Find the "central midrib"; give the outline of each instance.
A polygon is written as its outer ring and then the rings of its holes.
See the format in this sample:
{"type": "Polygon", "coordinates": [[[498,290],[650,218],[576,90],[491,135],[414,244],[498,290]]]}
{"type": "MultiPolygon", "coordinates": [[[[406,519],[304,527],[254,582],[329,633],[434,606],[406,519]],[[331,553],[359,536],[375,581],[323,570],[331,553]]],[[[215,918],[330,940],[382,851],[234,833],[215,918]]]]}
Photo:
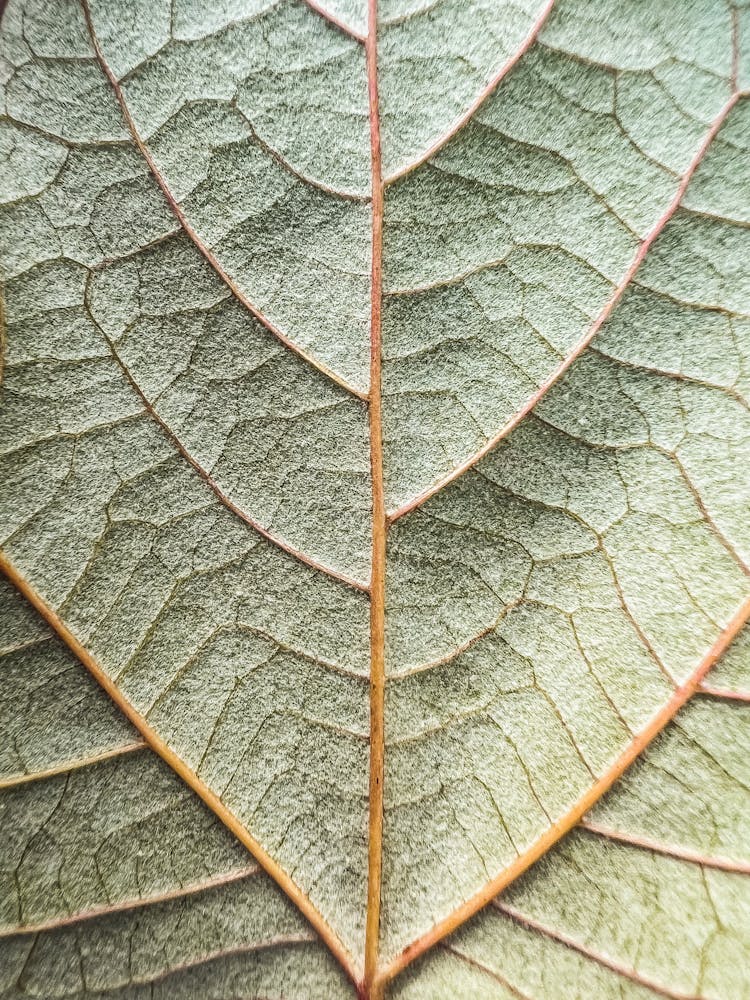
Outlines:
{"type": "Polygon", "coordinates": [[[386,537],[388,526],[385,502],[383,467],[381,364],[383,213],[384,193],[382,176],[377,67],[377,0],[368,0],[368,31],[365,41],[371,152],[371,291],[369,425],[372,494],[372,538],[370,604],[370,738],[367,899],[364,976],[361,993],[372,1000],[379,991],[375,983],[378,969],[382,866],[384,747],[384,691],[385,677],[384,654],[386,537]]]}

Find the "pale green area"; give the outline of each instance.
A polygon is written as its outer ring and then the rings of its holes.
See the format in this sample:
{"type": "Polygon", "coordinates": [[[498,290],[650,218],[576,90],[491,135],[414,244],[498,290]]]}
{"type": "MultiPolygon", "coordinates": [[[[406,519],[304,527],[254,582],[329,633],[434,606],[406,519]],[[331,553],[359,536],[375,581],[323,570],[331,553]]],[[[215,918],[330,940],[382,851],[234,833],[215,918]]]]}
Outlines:
{"type": "Polygon", "coordinates": [[[368,27],[368,0],[325,0],[318,5],[332,17],[337,19],[350,30],[365,35],[368,27]]]}
{"type": "MultiPolygon", "coordinates": [[[[749,178],[746,157],[733,167],[746,103],[741,101],[696,177],[697,190],[664,230],[595,343],[517,429],[473,470],[395,526],[389,543],[387,740],[383,934],[385,954],[395,953],[474,893],[535,841],[605,771],[666,700],[672,684],[686,680],[748,593],[750,492],[741,470],[750,467],[750,417],[748,413],[750,236],[737,207],[749,178]]],[[[573,19],[562,4],[537,47],[462,133],[428,166],[391,190],[387,263],[397,289],[387,304],[385,388],[389,398],[391,502],[407,500],[475,449],[517,409],[594,319],[645,233],[666,208],[677,181],[728,94],[727,79],[707,72],[708,52],[729,45],[729,20],[719,5],[712,5],[696,55],[688,64],[683,17],[663,26],[656,49],[605,56],[612,41],[593,33],[575,59],[565,55],[573,20],[592,16],[585,4],[573,19]],[[614,108],[620,64],[631,88],[661,67],[668,44],[695,100],[677,115],[672,96],[643,100],[672,146],[656,150],[645,135],[628,136],[614,108]],[[506,353],[496,368],[473,331],[492,316],[506,353]],[[545,358],[525,349],[523,309],[537,343],[567,334],[545,358]],[[517,386],[515,398],[502,397],[510,377],[517,386]]],[[[632,15],[642,32],[656,35],[650,8],[640,5],[632,15]]]]}
{"type": "Polygon", "coordinates": [[[378,36],[378,53],[381,130],[383,145],[383,174],[386,179],[418,160],[464,116],[475,99],[498,73],[523,42],[544,5],[543,0],[444,0],[416,3],[398,1],[384,4],[378,36]]]}
{"type": "Polygon", "coordinates": [[[569,948],[531,931],[504,916],[490,906],[461,934],[449,939],[447,947],[440,945],[424,959],[410,968],[394,983],[388,1000],[443,1000],[454,997],[470,1000],[569,1000],[658,1000],[659,994],[635,984],[585,958],[569,948]]]}
{"type": "MultiPolygon", "coordinates": [[[[366,893],[369,706],[369,604],[358,588],[369,577],[371,492],[366,408],[348,388],[366,389],[369,363],[370,161],[363,47],[299,1],[91,3],[94,29],[141,137],[188,225],[183,227],[130,135],[75,0],[13,0],[0,38],[0,239],[8,340],[2,415],[0,537],[9,558],[155,729],[277,860],[361,963],[366,893]],[[313,364],[281,343],[243,303],[252,302],[313,364]]],[[[518,428],[474,469],[394,527],[389,536],[383,950],[387,959],[475,894],[569,811],[696,668],[748,594],[750,441],[746,98],[733,111],[674,216],[593,345],[518,428]]],[[[654,5],[560,0],[538,43],[437,157],[387,188],[385,220],[384,401],[388,503],[402,504],[468,459],[525,404],[600,314],[730,94],[730,8],[713,0],[654,5]]],[[[215,822],[153,757],[141,752],[4,792],[9,925],[88,906],[184,885],[206,874],[225,873],[231,837],[214,844],[215,822]]],[[[717,983],[746,934],[744,882],[714,871],[700,883],[687,863],[650,859],[576,835],[513,892],[536,914],[683,991],[696,991],[702,950],[707,997],[725,1000],[717,983]],[[698,923],[682,950],[637,940],[645,920],[665,928],[686,906],[698,923]],[[622,928],[589,919],[612,898],[629,914],[627,888],[657,887],[622,928]]],[[[385,170],[411,163],[462,114],[525,37],[542,4],[397,0],[381,8],[380,58],[385,170]]],[[[259,879],[226,894],[201,906],[165,958],[133,952],[153,996],[308,995],[302,967],[320,962],[308,992],[333,995],[328,963],[306,943],[212,963],[195,936],[240,948],[268,940],[266,882],[259,879]]],[[[729,811],[709,803],[709,778],[694,781],[695,803],[652,811],[642,805],[672,791],[661,764],[634,772],[640,791],[601,806],[613,823],[736,859],[743,847],[730,821],[742,760],[685,713],[672,770],[710,756],[729,811]]],[[[62,764],[115,746],[82,681],[76,710],[68,655],[45,640],[35,652],[39,690],[11,649],[3,682],[35,717],[26,727],[13,722],[8,773],[62,764]]],[[[113,932],[112,963],[93,961],[105,945],[66,938],[13,956],[13,974],[64,983],[45,963],[92,955],[84,989],[152,997],[124,979],[130,915],[113,932]]],[[[548,998],[631,996],[579,957],[545,942],[548,998]]],[[[454,992],[471,994],[484,974],[463,964],[454,992]]],[[[454,965],[444,954],[424,981],[433,992],[454,965]]],[[[332,10],[361,28],[362,8],[348,1],[332,10]]],[[[64,989],[82,995],[78,968],[64,989]]],[[[747,736],[730,715],[734,746],[747,736]]],[[[165,928],[183,912],[165,904],[165,928]]]]}
{"type": "Polygon", "coordinates": [[[128,257],[94,272],[88,284],[85,304],[98,326],[112,341],[118,356],[166,424],[226,495],[263,527],[320,562],[365,582],[369,576],[371,507],[365,407],[308,367],[265,331],[231,295],[184,236],[176,236],[135,257],[128,257]]]}
{"type": "MultiPolygon", "coordinates": [[[[56,881],[75,902],[89,906],[146,897],[133,911],[89,919],[61,929],[1,940],[3,998],[66,996],[95,1000],[103,989],[116,999],[223,997],[231,990],[244,997],[349,997],[345,982],[295,912],[260,873],[164,903],[148,902],[148,896],[224,871],[239,870],[247,855],[240,849],[230,850],[231,840],[165,767],[145,752],[71,774],[61,798],[57,777],[25,786],[28,810],[13,809],[14,819],[47,816],[47,797],[57,802],[56,821],[29,839],[19,880],[40,889],[24,911],[47,919],[59,912],[56,881]],[[107,839],[99,849],[100,870],[109,873],[106,885],[81,880],[82,860],[106,829],[107,839]],[[188,836],[171,834],[164,823],[194,823],[201,815],[206,826],[188,836]],[[186,846],[165,870],[161,845],[167,837],[186,846]],[[124,852],[117,817],[128,815],[127,836],[139,835],[124,852]],[[42,876],[49,862],[51,842],[57,845],[58,869],[42,876]],[[134,858],[138,857],[138,882],[133,884],[134,858]]],[[[526,916],[656,983],[723,1000],[727,986],[743,997],[742,952],[746,938],[746,877],[706,870],[586,834],[572,835],[501,899],[526,916]],[[641,936],[636,953],[632,929],[641,936]]],[[[748,797],[747,709],[703,698],[687,708],[591,817],[602,823],[617,819],[622,833],[638,834],[642,803],[652,797],[651,815],[661,816],[660,836],[671,845],[716,848],[715,839],[706,844],[707,816],[734,811],[730,835],[745,845],[750,831],[748,797]],[[736,780],[730,788],[720,769],[732,770],[736,780]],[[675,779],[655,783],[655,773],[674,774],[675,779]]],[[[491,907],[398,980],[390,996],[434,1000],[451,995],[504,1000],[520,989],[529,1000],[646,1000],[657,995],[549,937],[528,929],[491,907]]],[[[10,594],[6,621],[34,635],[34,617],[10,594]]]]}
{"type": "MultiPolygon", "coordinates": [[[[512,917],[491,906],[405,974],[391,992],[399,1000],[435,1000],[449,996],[470,996],[479,1000],[522,996],[529,1000],[647,1000],[663,994],[632,980],[637,977],[668,993],[717,1000],[750,996],[746,958],[750,929],[750,877],[684,861],[580,831],[572,834],[495,901],[514,908],[512,917]],[[541,929],[525,927],[518,918],[532,919],[541,929]],[[619,972],[606,967],[607,961],[621,968],[619,972]]],[[[692,850],[714,858],[747,862],[750,837],[750,708],[699,696],[674,721],[593,812],[590,818],[626,836],[645,836],[674,850],[692,850]]]]}
{"type": "MultiPolygon", "coordinates": [[[[98,950],[84,955],[83,972],[92,988],[80,989],[81,974],[73,969],[54,995],[75,1000],[221,1000],[231,997],[253,1000],[351,1000],[353,994],[343,976],[321,945],[311,942],[280,943],[272,932],[268,938],[264,933],[269,927],[261,909],[268,904],[262,892],[253,894],[251,915],[245,907],[218,913],[198,910],[198,906],[209,908],[215,900],[196,898],[196,911],[187,920],[184,913],[176,915],[161,907],[152,917],[161,921],[158,927],[145,922],[140,934],[124,919],[105,929],[108,962],[101,964],[102,941],[95,937],[84,945],[98,950]],[[239,933],[243,943],[224,957],[213,958],[202,950],[201,940],[226,940],[239,933]],[[130,940],[134,950],[132,978],[128,966],[130,940]],[[125,942],[120,951],[111,940],[125,942]]],[[[39,964],[28,964],[21,991],[11,986],[0,994],[4,1000],[51,1000],[49,975],[56,975],[55,983],[62,983],[58,963],[78,959],[75,940],[69,935],[62,952],[39,951],[39,964]]],[[[28,950],[19,945],[12,958],[13,964],[0,974],[13,981],[28,960],[28,950]]],[[[61,947],[62,941],[49,941],[48,948],[61,947]]]]}
{"type": "Polygon", "coordinates": [[[476,468],[395,527],[390,547],[388,718],[385,941],[394,952],[475,891],[538,837],[608,765],[664,702],[671,683],[686,679],[749,590],[740,562],[750,562],[747,483],[737,472],[750,464],[746,374],[750,360],[743,269],[750,245],[746,228],[683,211],[669,225],[596,343],[520,428],[476,468]],[[429,844],[415,862],[415,844],[429,844]]]}
{"type": "Polygon", "coordinates": [[[709,214],[713,214],[741,223],[750,223],[750,208],[746,194],[750,170],[750,104],[746,101],[739,104],[736,112],[727,123],[711,146],[684,199],[684,206],[709,214]]]}
{"type": "Polygon", "coordinates": [[[750,696],[750,632],[744,630],[735,642],[711,673],[709,682],[712,687],[743,693],[750,696]]]}
{"type": "Polygon", "coordinates": [[[38,779],[0,790],[0,809],[2,813],[2,931],[42,923],[85,912],[93,907],[147,898],[209,877],[245,868],[252,859],[196,797],[158,758],[145,748],[103,762],[74,768],[69,773],[38,779]]]}
{"type": "Polygon", "coordinates": [[[204,4],[181,3],[175,17],[174,37],[169,35],[168,3],[151,4],[134,26],[131,6],[92,2],[93,21],[105,58],[122,83],[125,102],[168,187],[198,235],[244,294],[288,337],[357,388],[366,389],[368,376],[369,265],[370,215],[362,196],[369,195],[370,179],[368,114],[363,48],[296,0],[243,4],[240,10],[206,12],[204,4]],[[344,200],[342,194],[359,195],[360,201],[344,200]]]}
{"type": "MultiPolygon", "coordinates": [[[[713,119],[729,96],[730,18],[725,6],[709,0],[692,4],[689,19],[682,4],[634,4],[606,18],[600,4],[562,3],[552,15],[541,39],[453,141],[425,167],[388,189],[385,220],[386,289],[383,374],[389,505],[397,507],[453,469],[491,438],[539,387],[595,320],[631,263],[639,243],[662,215],[713,119]],[[611,37],[606,28],[626,19],[625,26],[611,37]]],[[[737,167],[720,167],[720,150],[707,165],[697,195],[723,217],[733,218],[747,199],[748,157],[737,167]]],[[[724,131],[743,135],[740,107],[724,131]]],[[[746,234],[737,257],[747,259],[746,234]]]]}
{"type": "MultiPolygon", "coordinates": [[[[186,237],[167,238],[179,226],[137,151],[129,145],[104,147],[95,144],[67,150],[57,165],[65,144],[46,141],[47,155],[33,165],[42,175],[24,185],[40,194],[8,206],[0,220],[5,255],[7,322],[13,324],[7,364],[20,360],[30,365],[9,388],[24,397],[4,420],[11,441],[18,421],[24,435],[32,428],[45,437],[57,426],[68,432],[134,411],[134,401],[102,333],[109,337],[147,399],[229,498],[266,529],[319,561],[362,581],[369,573],[370,494],[368,476],[366,416],[363,406],[293,355],[251,318],[186,237]],[[51,354],[38,340],[40,325],[54,348],[57,382],[65,382],[64,397],[56,404],[49,372],[32,365],[36,356],[51,354]],[[49,177],[51,163],[60,167],[49,177]]],[[[35,107],[20,106],[21,72],[8,83],[9,111],[35,127],[52,127],[35,107]]],[[[7,124],[9,142],[43,141],[27,128],[7,124]]],[[[63,39],[56,44],[68,55],[79,49],[63,39]]],[[[33,15],[24,21],[26,38],[33,36],[33,15]]],[[[107,109],[115,99],[105,90],[100,104],[107,109]]],[[[295,217],[312,225],[308,212],[300,208],[295,217]]],[[[8,174],[10,186],[3,201],[15,195],[13,175],[8,174]]],[[[92,61],[75,63],[101,73],[92,61]]],[[[236,200],[224,194],[225,203],[236,207],[236,200]]]]}
{"type": "MultiPolygon", "coordinates": [[[[82,146],[47,137],[45,144],[66,154],[53,176],[48,156],[36,168],[40,178],[27,184],[40,194],[6,205],[0,223],[9,252],[4,254],[8,339],[4,390],[2,475],[8,502],[0,513],[5,551],[147,718],[306,889],[355,952],[361,948],[366,870],[367,739],[367,602],[365,596],[283,553],[223,505],[150,416],[122,370],[125,365],[144,396],[233,503],[277,537],[324,564],[361,579],[369,570],[369,495],[364,407],[279,344],[235,302],[179,227],[137,150],[128,142],[101,146],[97,120],[81,112],[89,131],[82,146]]],[[[63,64],[30,62],[27,45],[37,39],[46,56],[75,55],[74,68],[105,78],[88,52],[76,6],[63,5],[54,21],[50,10],[33,4],[21,27],[10,8],[3,51],[22,67],[6,86],[10,105],[29,125],[10,125],[19,135],[55,126],[46,113],[54,92],[32,98],[21,86],[23,75],[63,64]]],[[[99,103],[117,120],[111,89],[104,79],[99,103]]]]}
{"type": "Polygon", "coordinates": [[[540,863],[532,876],[505,894],[505,902],[582,944],[676,991],[718,1000],[747,995],[746,965],[743,960],[750,931],[750,880],[747,876],[713,870],[621,845],[612,845],[595,836],[574,834],[557,852],[540,863]]]}
{"type": "Polygon", "coordinates": [[[625,774],[612,794],[605,797],[589,815],[591,820],[608,828],[728,862],[749,863],[750,856],[750,707],[729,701],[696,696],[669,728],[625,774]]]}

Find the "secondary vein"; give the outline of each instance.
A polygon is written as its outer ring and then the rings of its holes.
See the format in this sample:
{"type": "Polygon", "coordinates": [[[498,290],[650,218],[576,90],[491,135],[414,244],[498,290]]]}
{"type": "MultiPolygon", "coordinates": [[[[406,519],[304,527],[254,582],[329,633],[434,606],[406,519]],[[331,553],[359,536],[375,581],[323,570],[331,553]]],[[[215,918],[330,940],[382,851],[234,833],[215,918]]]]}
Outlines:
{"type": "Polygon", "coordinates": [[[104,668],[65,624],[57,613],[25,578],[8,557],[0,550],[0,570],[29,602],[89,672],[143,737],[145,741],[200,798],[259,863],[303,914],[337,960],[348,977],[355,982],[355,972],[353,960],[346,947],[307,895],[211,788],[178,756],[127,699],[104,668]]]}
{"type": "Polygon", "coordinates": [[[734,91],[717,115],[682,177],[668,206],[639,246],[627,270],[596,318],[586,332],[532,395],[526,401],[484,445],[445,475],[412,499],[389,514],[389,523],[394,522],[422,505],[452,482],[471,469],[513,431],[559,381],[572,364],[582,355],[616,307],[634,279],[636,274],[654,243],[677,211],[692,178],[711,144],[730,113],[740,99],[748,94],[742,91],[734,91]]]}

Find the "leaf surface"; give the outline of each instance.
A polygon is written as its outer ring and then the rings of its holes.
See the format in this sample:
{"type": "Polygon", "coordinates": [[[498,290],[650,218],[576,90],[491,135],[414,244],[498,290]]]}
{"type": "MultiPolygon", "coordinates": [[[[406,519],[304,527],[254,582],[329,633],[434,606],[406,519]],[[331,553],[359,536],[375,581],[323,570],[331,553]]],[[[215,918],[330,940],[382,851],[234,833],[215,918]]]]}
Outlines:
{"type": "MultiPolygon", "coordinates": [[[[17,724],[48,735],[33,742],[39,769],[4,777],[0,808],[21,822],[26,839],[20,885],[39,885],[44,894],[7,918],[0,932],[4,997],[49,996],[50,982],[60,982],[55,995],[71,997],[167,997],[220,996],[230,988],[244,995],[348,996],[305,925],[246,856],[147,750],[129,752],[132,738],[82,668],[13,592],[4,586],[0,597],[3,614],[3,700],[18,702],[17,724]],[[99,751],[105,738],[114,757],[104,763],[85,755],[89,742],[76,730],[60,736],[57,703],[51,698],[28,702],[23,694],[32,685],[41,694],[50,683],[49,663],[57,663],[71,691],[90,690],[86,720],[100,739],[90,746],[99,751]],[[80,857],[95,841],[83,829],[82,816],[107,839],[98,846],[107,885],[80,882],[80,857]],[[166,870],[159,847],[171,829],[165,822],[191,831],[169,841],[183,845],[166,870]],[[64,821],[36,828],[49,812],[48,797],[62,804],[64,821]],[[78,894],[79,910],[60,909],[57,885],[78,894]],[[123,833],[130,839],[135,801],[139,802],[138,840],[123,854],[123,833]],[[58,777],[40,769],[52,762],[69,781],[61,800],[58,777]],[[129,877],[135,847],[139,858],[137,890],[129,877]],[[57,842],[55,870],[49,870],[50,845],[57,842]],[[23,681],[11,666],[24,662],[23,681]],[[137,786],[137,800],[122,797],[137,786]]],[[[745,911],[750,859],[748,852],[750,713],[741,701],[697,696],[584,821],[583,831],[569,837],[483,913],[395,982],[394,998],[437,998],[450,995],[537,1000],[596,997],[641,1000],[659,996],[724,997],[727,968],[740,970],[735,994],[743,996],[742,956],[747,936],[745,911]]],[[[746,629],[710,677],[713,684],[725,665],[747,665],[746,629]]]]}
{"type": "MultiPolygon", "coordinates": [[[[750,418],[748,411],[750,356],[746,13],[723,4],[459,3],[313,3],[246,0],[215,5],[12,0],[3,18],[0,142],[8,165],[0,186],[0,236],[6,321],[0,522],[4,570],[122,709],[139,735],[110,715],[64,710],[93,696],[42,643],[39,687],[10,651],[9,780],[42,771],[60,802],[61,838],[81,834],[73,818],[106,789],[130,812],[134,776],[151,767],[156,795],[170,795],[163,765],[134,743],[146,740],[296,901],[364,995],[376,997],[388,979],[478,911],[575,826],[690,700],[750,615],[750,418]],[[63,720],[54,740],[18,720],[15,697],[34,714],[54,708],[63,720]],[[82,754],[104,759],[67,779],[65,770],[82,754]]],[[[710,682],[740,703],[747,681],[740,639],[710,682]]],[[[548,856],[557,871],[598,864],[591,830],[548,856]]],[[[658,837],[631,804],[622,828],[658,837]]],[[[33,812],[38,808],[24,781],[12,790],[33,812]]],[[[69,889],[56,904],[78,912],[69,889]]]]}
{"type": "MultiPolygon", "coordinates": [[[[465,995],[480,998],[526,998],[530,1000],[595,997],[641,1000],[659,996],[715,998],[747,996],[746,956],[750,891],[750,776],[747,763],[750,716],[748,705],[735,700],[697,695],[639,761],[587,817],[581,830],[572,834],[476,918],[397,982],[392,995],[400,1000],[465,995]]],[[[726,661],[746,654],[740,641],[726,661]]]]}
{"type": "Polygon", "coordinates": [[[0,685],[3,705],[13,705],[12,730],[17,758],[3,758],[0,782],[0,995],[6,1000],[24,997],[112,998],[223,997],[231,990],[243,995],[329,998],[350,996],[341,972],[304,919],[224,827],[164,763],[146,747],[62,643],[5,583],[0,589],[1,632],[0,685]]]}

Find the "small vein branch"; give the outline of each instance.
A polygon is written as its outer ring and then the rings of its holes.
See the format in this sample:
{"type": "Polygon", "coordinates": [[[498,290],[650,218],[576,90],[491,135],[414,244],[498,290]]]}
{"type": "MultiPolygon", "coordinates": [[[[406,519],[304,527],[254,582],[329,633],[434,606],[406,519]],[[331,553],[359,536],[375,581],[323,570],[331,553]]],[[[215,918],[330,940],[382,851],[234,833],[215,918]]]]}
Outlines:
{"type": "Polygon", "coordinates": [[[472,103],[453,123],[448,130],[417,158],[385,178],[384,184],[389,185],[409,174],[431,158],[457,134],[472,118],[485,101],[489,98],[501,82],[513,69],[534,43],[552,11],[556,0],[548,0],[518,49],[497,72],[472,103]]]}
{"type": "Polygon", "coordinates": [[[750,691],[735,690],[719,688],[704,684],[701,684],[697,693],[710,697],[746,703],[750,703],[750,691]]]}
{"type": "Polygon", "coordinates": [[[571,949],[622,977],[659,995],[674,1000],[699,1000],[695,995],[673,991],[625,966],[583,945],[571,936],[551,929],[511,906],[500,901],[496,901],[492,904],[496,910],[527,929],[540,934],[571,949]]]}
{"type": "Polygon", "coordinates": [[[708,509],[698,489],[690,477],[686,468],[677,454],[673,454],[669,456],[675,463],[682,479],[691,495],[704,521],[709,529],[745,575],[750,577],[750,567],[743,557],[720,527],[708,509]]]}
{"type": "Polygon", "coordinates": [[[80,0],[95,54],[101,68],[111,85],[134,143],[144,158],[154,178],[185,233],[236,298],[258,321],[286,347],[351,395],[363,400],[367,399],[368,393],[353,386],[289,338],[252,302],[238,286],[191,224],[169,188],[144,140],[140,135],[129,109],[119,82],[105,58],[95,31],[88,0],[80,0]]]}
{"type": "Polygon", "coordinates": [[[252,864],[243,868],[213,876],[169,890],[151,895],[128,899],[119,902],[77,911],[72,914],[32,924],[27,924],[0,931],[0,939],[20,934],[29,935],[56,930],[118,913],[144,909],[154,905],[190,897],[220,887],[251,878],[260,871],[258,865],[252,864]]]}
{"type": "Polygon", "coordinates": [[[498,983],[517,1000],[534,1000],[527,994],[522,992],[507,979],[499,974],[496,970],[469,955],[463,953],[459,949],[443,943],[441,947],[444,951],[463,963],[472,967],[494,980],[498,983]]]}
{"type": "Polygon", "coordinates": [[[740,606],[691,674],[672,694],[670,698],[635,737],[608,769],[595,781],[564,815],[558,819],[525,851],[473,896],[424,934],[412,942],[383,969],[379,978],[381,984],[388,982],[421,955],[463,924],[529,868],[566,834],[581,822],[583,818],[675,716],[680,709],[696,693],[709,671],[726,651],[750,618],[750,595],[740,606]]]}
{"type": "Polygon", "coordinates": [[[11,777],[0,779],[0,790],[12,788],[65,774],[140,750],[147,746],[144,740],[134,740],[131,742],[88,756],[67,761],[45,769],[15,775],[11,777]]]}
{"type": "Polygon", "coordinates": [[[146,411],[159,426],[178,452],[198,474],[220,501],[227,508],[266,540],[304,564],[360,592],[369,593],[368,585],[347,576],[319,562],[268,530],[251,517],[228,496],[210,474],[186,448],[172,429],[157,412],[140,387],[119,355],[111,339],[102,332],[112,354],[128,383],[142,403],[146,411]]]}
{"type": "Polygon", "coordinates": [[[735,90],[715,119],[682,177],[675,193],[667,208],[641,243],[628,269],[597,317],[584,335],[538,388],[509,420],[478,450],[432,485],[409,501],[389,514],[389,523],[393,522],[419,507],[449,484],[471,469],[513,431],[537,405],[583,353],[608,319],[630,285],[651,248],[678,209],[689,183],[715,137],[743,93],[735,90]]]}
{"type": "Polygon", "coordinates": [[[750,862],[733,860],[714,856],[705,855],[700,852],[677,846],[668,845],[648,837],[628,833],[588,820],[584,819],[579,823],[579,828],[602,838],[635,847],[651,851],[664,856],[710,868],[743,874],[750,874],[750,862]]]}

